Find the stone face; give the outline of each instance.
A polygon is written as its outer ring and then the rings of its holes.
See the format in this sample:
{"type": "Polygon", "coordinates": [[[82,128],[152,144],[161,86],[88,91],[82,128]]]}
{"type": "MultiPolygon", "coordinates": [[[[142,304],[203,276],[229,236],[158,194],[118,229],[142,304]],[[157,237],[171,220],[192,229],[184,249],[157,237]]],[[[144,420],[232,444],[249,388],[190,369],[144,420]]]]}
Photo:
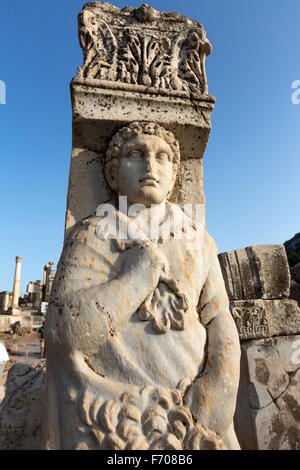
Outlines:
{"type": "Polygon", "coordinates": [[[0,405],[0,450],[39,450],[41,447],[42,431],[42,421],[44,401],[45,373],[45,366],[39,363],[31,365],[20,363],[13,366],[10,370],[8,374],[6,386],[6,393],[4,398],[0,405]]]}
{"type": "Polygon", "coordinates": [[[247,450],[300,450],[300,335],[242,342],[241,377],[235,419],[235,428],[242,449],[247,450]]]}
{"type": "Polygon", "coordinates": [[[258,299],[254,300],[230,301],[230,309],[238,330],[239,336],[241,340],[265,338],[276,336],[300,334],[300,310],[298,305],[295,301],[287,299],[279,300],[269,300],[258,299]]]}
{"type": "Polygon", "coordinates": [[[239,378],[239,340],[231,314],[214,242],[205,230],[202,160],[210,129],[210,116],[215,99],[208,95],[204,64],[211,49],[201,24],[180,15],[158,12],[149,7],[119,9],[108,4],[94,2],[86,4],[79,16],[79,37],[85,60],[71,86],[73,113],[73,148],[70,172],[65,243],[53,285],[45,325],[47,358],[46,401],[48,405],[45,418],[43,445],[45,449],[235,449],[240,448],[232,426],[239,378]],[[194,207],[188,213],[183,209],[186,202],[194,207]]]}
{"type": "Polygon", "coordinates": [[[264,299],[268,300],[285,298],[289,297],[290,276],[286,253],[283,245],[261,245],[254,246],[219,254],[219,259],[228,295],[230,300],[241,300],[264,299]]]}

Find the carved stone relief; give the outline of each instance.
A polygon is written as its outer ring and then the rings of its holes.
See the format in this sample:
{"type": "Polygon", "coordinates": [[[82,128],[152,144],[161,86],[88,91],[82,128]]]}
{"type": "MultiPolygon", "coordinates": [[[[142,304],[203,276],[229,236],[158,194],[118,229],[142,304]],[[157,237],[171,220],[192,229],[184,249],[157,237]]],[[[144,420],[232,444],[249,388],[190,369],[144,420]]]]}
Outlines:
{"type": "Polygon", "coordinates": [[[238,331],[240,339],[246,340],[256,338],[267,337],[269,334],[269,325],[267,320],[265,308],[262,306],[257,306],[259,307],[245,308],[245,309],[237,307],[232,307],[232,314],[236,324],[238,331]]]}
{"type": "Polygon", "coordinates": [[[84,450],[89,448],[91,436],[96,449],[125,450],[181,450],[186,448],[196,450],[225,450],[226,448],[219,438],[212,431],[207,431],[200,425],[195,424],[189,409],[183,403],[182,395],[189,381],[183,379],[174,390],[147,386],[142,388],[135,393],[127,392],[122,394],[119,400],[112,400],[104,401],[99,398],[92,397],[85,393],[78,401],[78,408],[81,418],[81,424],[78,431],[82,434],[82,441],[76,446],[76,450],[84,450]]]}
{"type": "Polygon", "coordinates": [[[107,12],[105,5],[99,6],[89,2],[79,15],[79,41],[83,50],[84,60],[83,66],[78,68],[78,78],[86,78],[113,81],[162,89],[166,89],[190,92],[197,94],[206,94],[208,90],[205,69],[205,59],[211,52],[211,46],[201,25],[195,21],[183,17],[179,20],[178,15],[156,11],[150,7],[144,6],[137,10],[128,8],[121,10],[117,18],[113,11],[107,12]],[[167,21],[174,28],[166,38],[164,25],[167,21]]]}

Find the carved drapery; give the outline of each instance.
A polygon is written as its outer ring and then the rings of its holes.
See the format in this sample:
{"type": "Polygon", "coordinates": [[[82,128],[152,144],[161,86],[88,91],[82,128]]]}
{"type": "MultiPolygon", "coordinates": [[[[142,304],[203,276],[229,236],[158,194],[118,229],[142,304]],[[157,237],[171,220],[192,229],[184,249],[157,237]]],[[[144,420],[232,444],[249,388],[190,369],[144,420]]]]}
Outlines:
{"type": "Polygon", "coordinates": [[[189,409],[184,405],[183,398],[184,391],[189,383],[188,379],[182,379],[175,390],[146,386],[134,392],[126,392],[117,400],[103,401],[100,397],[95,398],[86,393],[76,399],[81,420],[81,424],[78,430],[82,436],[81,442],[77,444],[75,450],[85,450],[90,448],[89,443],[92,437],[94,449],[119,450],[181,450],[185,449],[200,450],[226,450],[226,446],[216,434],[209,430],[204,429],[200,424],[196,424],[189,409]]]}

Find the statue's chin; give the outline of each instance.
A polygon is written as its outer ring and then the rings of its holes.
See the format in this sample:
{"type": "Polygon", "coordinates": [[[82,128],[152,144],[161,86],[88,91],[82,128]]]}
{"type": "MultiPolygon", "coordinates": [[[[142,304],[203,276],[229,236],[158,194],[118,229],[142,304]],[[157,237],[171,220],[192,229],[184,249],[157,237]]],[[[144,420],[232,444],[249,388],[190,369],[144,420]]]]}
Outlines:
{"type": "Polygon", "coordinates": [[[144,187],[138,194],[132,195],[128,195],[128,198],[132,204],[137,204],[135,203],[146,205],[144,206],[148,207],[154,204],[160,204],[166,199],[166,195],[164,193],[162,194],[159,190],[158,192],[155,188],[149,187],[144,187]]]}

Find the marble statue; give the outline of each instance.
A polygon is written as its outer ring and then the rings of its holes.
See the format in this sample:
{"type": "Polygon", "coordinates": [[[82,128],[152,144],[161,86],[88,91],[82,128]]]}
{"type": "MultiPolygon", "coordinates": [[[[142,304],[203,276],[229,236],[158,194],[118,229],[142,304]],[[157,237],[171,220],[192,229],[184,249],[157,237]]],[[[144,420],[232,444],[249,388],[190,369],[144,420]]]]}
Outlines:
{"type": "Polygon", "coordinates": [[[155,122],[136,121],[119,128],[110,141],[106,154],[105,177],[114,195],[109,203],[115,210],[113,219],[130,229],[126,237],[112,234],[107,224],[107,215],[98,210],[96,214],[79,221],[68,233],[53,285],[46,321],[47,376],[46,413],[44,425],[44,449],[239,449],[233,426],[239,377],[240,349],[237,331],[229,310],[229,304],[217,256],[216,245],[203,226],[195,224],[179,206],[169,201],[180,162],[180,145],[174,134],[155,122]],[[120,195],[127,200],[129,210],[125,213],[119,206],[120,195]],[[148,230],[155,219],[157,230],[148,230]]]}

